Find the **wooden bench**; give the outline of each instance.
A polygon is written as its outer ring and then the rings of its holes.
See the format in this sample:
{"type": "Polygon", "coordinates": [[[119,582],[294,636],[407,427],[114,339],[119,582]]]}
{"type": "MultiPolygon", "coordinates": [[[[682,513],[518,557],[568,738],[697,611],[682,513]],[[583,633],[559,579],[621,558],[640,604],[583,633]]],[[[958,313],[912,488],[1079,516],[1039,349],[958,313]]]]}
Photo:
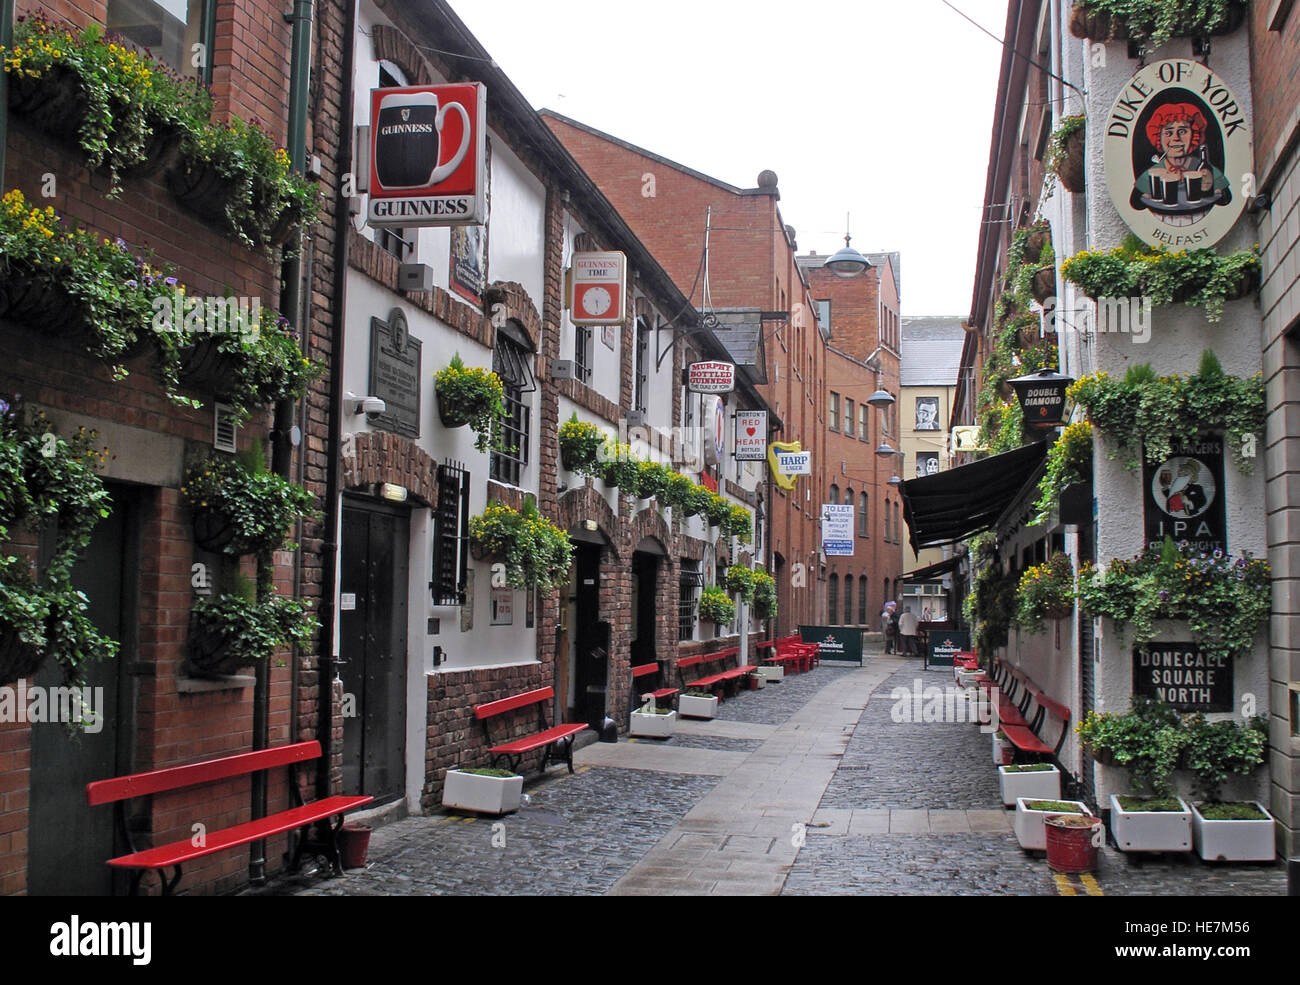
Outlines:
{"type": "Polygon", "coordinates": [[[1025,675],[1004,661],[994,660],[992,678],[993,686],[999,687],[998,716],[998,727],[1018,751],[1037,756],[1049,756],[1057,760],[1070,726],[1071,715],[1069,707],[1049,697],[1025,675]],[[1053,745],[1049,746],[1044,738],[1049,716],[1061,723],[1053,745]]]}
{"type": "Polygon", "coordinates": [[[631,667],[633,682],[633,695],[640,695],[642,703],[649,698],[653,698],[657,707],[665,698],[671,703],[671,699],[675,698],[680,692],[679,688],[660,687],[649,690],[641,690],[655,682],[650,681],[651,675],[658,675],[662,684],[661,667],[656,661],[631,667]]]}
{"type": "Polygon", "coordinates": [[[725,691],[731,694],[738,692],[740,680],[754,672],[755,668],[747,665],[724,670],[689,681],[685,677],[685,670],[707,664],[727,660],[739,654],[739,647],[731,647],[719,651],[682,658],[677,661],[677,667],[682,689],[713,690],[725,691]]]}
{"type": "Polygon", "coordinates": [[[296,872],[312,824],[337,818],[328,839],[315,843],[329,858],[336,874],[341,874],[338,838],[345,813],[372,801],[372,796],[332,796],[304,805],[295,773],[297,765],[321,758],[320,742],[308,741],[137,774],[91,782],[86,787],[88,805],[115,804],[116,822],[132,853],[108,860],[108,866],[131,871],[131,895],[138,895],[140,881],[147,870],[157,870],[164,895],[171,895],[182,877],[182,863],[297,829],[301,829],[289,868],[296,872]],[[128,800],[212,783],[279,767],[288,766],[289,786],[295,806],[282,812],[219,830],[206,832],[201,839],[188,834],[183,840],[138,851],[127,821],[125,806],[128,800]],[[169,880],[165,870],[175,869],[169,880]]]}
{"type": "Polygon", "coordinates": [[[550,686],[475,706],[474,711],[475,717],[483,722],[488,741],[492,741],[489,724],[490,719],[536,704],[539,731],[527,736],[488,748],[494,769],[500,759],[505,759],[512,771],[518,772],[518,763],[525,754],[540,748],[545,748],[540,770],[545,771],[552,759],[555,751],[560,750],[568,767],[569,773],[573,773],[573,736],[589,727],[584,723],[569,723],[547,728],[546,721],[545,703],[554,698],[554,689],[550,686]]]}
{"type": "Polygon", "coordinates": [[[763,662],[780,664],[788,672],[801,672],[810,668],[815,657],[816,644],[804,644],[796,634],[780,639],[757,644],[756,650],[771,650],[770,654],[761,658],[763,662]]]}

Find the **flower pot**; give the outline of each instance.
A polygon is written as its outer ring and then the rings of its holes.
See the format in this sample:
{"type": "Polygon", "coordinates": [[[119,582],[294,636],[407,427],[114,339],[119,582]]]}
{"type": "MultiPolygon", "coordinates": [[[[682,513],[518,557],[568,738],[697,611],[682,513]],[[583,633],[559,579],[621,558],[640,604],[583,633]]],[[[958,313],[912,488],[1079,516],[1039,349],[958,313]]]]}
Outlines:
{"type": "Polygon", "coordinates": [[[715,717],[719,699],[715,696],[704,697],[689,695],[681,695],[678,700],[678,714],[684,718],[690,718],[711,719],[715,717]]]}
{"type": "MultiPolygon", "coordinates": [[[[1029,804],[1044,800],[1055,800],[1059,798],[1020,797],[1015,804],[1016,809],[1013,818],[1013,828],[1021,848],[1026,851],[1042,851],[1046,849],[1046,834],[1044,824],[1047,819],[1060,816],[1065,812],[1030,809],[1029,804]]],[[[1092,816],[1090,811],[1082,801],[1060,801],[1078,809],[1078,816],[1092,816]]]]}
{"type": "Polygon", "coordinates": [[[1023,798],[1038,800],[1057,800],[1060,796],[1060,771],[1054,766],[1049,770],[1008,772],[1009,766],[998,766],[999,785],[1004,806],[1015,806],[1018,799],[1023,798]]]}
{"type": "Polygon", "coordinates": [[[237,530],[231,518],[225,514],[214,510],[201,510],[195,512],[193,525],[196,544],[204,550],[220,553],[236,538],[237,530]]]}
{"type": "Polygon", "coordinates": [[[1170,852],[1191,850],[1192,818],[1190,809],[1181,799],[1175,798],[1182,808],[1177,811],[1128,811],[1121,808],[1119,795],[1111,794],[1111,831],[1117,845],[1124,852],[1170,852]]]}
{"type": "Polygon", "coordinates": [[[239,362],[238,356],[221,349],[217,338],[204,338],[196,343],[181,349],[178,376],[181,383],[189,388],[216,396],[227,396],[233,389],[239,362]]]}
{"type": "Polygon", "coordinates": [[[1055,269],[1051,266],[1046,266],[1039,269],[1034,275],[1032,283],[1032,293],[1035,299],[1041,303],[1045,302],[1056,295],[1056,286],[1055,269]]]}
{"type": "Polygon", "coordinates": [[[764,688],[767,682],[765,678],[756,673],[751,673],[744,678],[747,682],[747,688],[750,690],[756,690],[764,688]]]}
{"type": "Polygon", "coordinates": [[[447,771],[442,798],[442,806],[488,814],[498,815],[518,810],[521,802],[523,779],[521,775],[498,777],[465,772],[455,769],[447,771]]]}
{"type": "Polygon", "coordinates": [[[473,559],[480,562],[499,560],[504,555],[478,540],[470,539],[470,554],[473,559]]]}
{"type": "Polygon", "coordinates": [[[1037,263],[1041,257],[1044,247],[1050,243],[1050,230],[1042,229],[1030,233],[1025,237],[1024,257],[1025,261],[1031,263],[1037,263]]]}
{"type": "Polygon", "coordinates": [[[140,162],[126,169],[125,173],[134,177],[148,178],[171,169],[178,159],[183,136],[181,129],[172,123],[159,121],[150,121],[151,133],[140,162]]]}
{"type": "Polygon", "coordinates": [[[1097,868],[1098,850],[1101,840],[1098,836],[1101,828],[1101,822],[1095,818],[1076,815],[1063,814],[1049,816],[1044,822],[1045,834],[1045,844],[1048,866],[1054,871],[1064,873],[1090,872],[1097,868]]]}
{"type": "Polygon", "coordinates": [[[209,162],[193,159],[182,159],[169,169],[166,179],[169,189],[178,202],[200,218],[211,223],[224,226],[228,221],[228,206],[235,201],[239,191],[237,181],[222,174],[209,162]]]}
{"type": "Polygon", "coordinates": [[[772,666],[760,666],[757,671],[758,676],[766,683],[773,683],[783,681],[784,673],[784,666],[780,665],[772,666]]]}
{"type": "Polygon", "coordinates": [[[630,735],[657,738],[667,738],[671,736],[675,726],[676,712],[671,711],[665,714],[642,713],[634,710],[631,714],[630,729],[630,735]]]}
{"type": "Polygon", "coordinates": [[[192,629],[188,641],[188,667],[192,676],[204,678],[218,678],[236,674],[240,668],[248,666],[253,662],[234,649],[225,634],[209,631],[196,633],[192,629]]]}
{"type": "Polygon", "coordinates": [[[1013,745],[1007,740],[999,739],[996,730],[992,736],[993,758],[994,764],[999,766],[1012,764],[1015,750],[1013,745]]]}
{"type": "Polygon", "coordinates": [[[356,822],[350,822],[343,825],[340,833],[342,864],[345,869],[365,868],[368,850],[372,829],[367,825],[356,822]]]}
{"type": "Polygon", "coordinates": [[[0,623],[0,686],[10,685],[20,679],[32,677],[43,663],[43,656],[39,651],[23,642],[14,628],[4,623],[0,623]]]}
{"type": "Polygon", "coordinates": [[[580,459],[572,449],[561,441],[560,446],[560,457],[563,468],[569,471],[576,471],[582,463],[580,459]]]}
{"type": "Polygon", "coordinates": [[[1200,858],[1207,861],[1273,861],[1275,857],[1274,820],[1261,803],[1251,803],[1267,816],[1260,819],[1226,820],[1213,820],[1203,817],[1199,808],[1207,805],[1192,804],[1193,847],[1200,858]]]}
{"type": "Polygon", "coordinates": [[[86,311],[81,302],[66,291],[57,281],[61,271],[39,269],[20,259],[9,262],[0,283],[0,316],[25,325],[49,337],[68,338],[88,333],[89,329],[86,311]]]}
{"type": "Polygon", "coordinates": [[[89,106],[89,101],[79,75],[69,67],[62,65],[53,65],[48,72],[37,78],[16,74],[9,75],[9,104],[14,111],[24,116],[45,135],[69,143],[76,144],[89,106]]]}
{"type": "Polygon", "coordinates": [[[1127,24],[1123,19],[1101,11],[1090,11],[1076,5],[1071,11],[1070,28],[1072,35],[1078,38],[1097,41],[1126,40],[1128,36],[1127,24]]]}
{"type": "Polygon", "coordinates": [[[1063,186],[1072,193],[1079,194],[1086,190],[1086,155],[1085,130],[1081,128],[1072,133],[1066,140],[1064,160],[1059,169],[1058,176],[1063,186]]]}

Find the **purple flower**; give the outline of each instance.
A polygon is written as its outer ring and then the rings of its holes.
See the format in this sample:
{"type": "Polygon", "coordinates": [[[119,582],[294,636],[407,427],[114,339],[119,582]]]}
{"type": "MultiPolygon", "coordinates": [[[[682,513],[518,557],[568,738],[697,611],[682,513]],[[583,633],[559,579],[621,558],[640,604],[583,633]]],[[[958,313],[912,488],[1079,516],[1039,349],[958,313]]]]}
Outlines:
{"type": "Polygon", "coordinates": [[[1163,602],[1167,602],[1169,599],[1169,591],[1161,589],[1158,593],[1158,597],[1159,601],[1163,602]]]}
{"type": "Polygon", "coordinates": [[[1220,549],[1215,549],[1213,553],[1214,558],[1218,559],[1224,557],[1224,552],[1220,549]]]}
{"type": "Polygon", "coordinates": [[[1243,569],[1246,567],[1247,563],[1246,559],[1243,557],[1237,559],[1234,566],[1238,569],[1243,569]]]}
{"type": "Polygon", "coordinates": [[[139,287],[139,285],[137,281],[133,279],[125,281],[127,287],[134,289],[139,287]]]}
{"type": "Polygon", "coordinates": [[[177,278],[173,277],[168,277],[164,279],[164,283],[168,286],[173,287],[177,286],[178,282],[177,278]]]}
{"type": "Polygon", "coordinates": [[[117,237],[114,241],[114,244],[119,250],[126,251],[128,250],[128,245],[121,237],[117,237]]]}
{"type": "Polygon", "coordinates": [[[10,408],[10,404],[1,398],[0,399],[0,415],[4,415],[8,413],[10,408]]]}
{"type": "Polygon", "coordinates": [[[1236,576],[1237,580],[1245,580],[1246,576],[1245,571],[1237,571],[1236,576]]]}

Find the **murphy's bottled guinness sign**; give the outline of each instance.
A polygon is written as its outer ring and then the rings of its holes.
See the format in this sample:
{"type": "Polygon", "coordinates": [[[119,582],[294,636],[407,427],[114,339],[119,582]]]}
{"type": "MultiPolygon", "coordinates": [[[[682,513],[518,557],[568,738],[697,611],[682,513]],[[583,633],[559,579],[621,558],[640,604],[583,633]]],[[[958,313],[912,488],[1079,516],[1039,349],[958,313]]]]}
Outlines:
{"type": "Polygon", "coordinates": [[[370,167],[368,223],[373,226],[419,227],[480,224],[484,219],[485,181],[486,90],[481,82],[433,86],[385,88],[371,90],[370,167]]]}

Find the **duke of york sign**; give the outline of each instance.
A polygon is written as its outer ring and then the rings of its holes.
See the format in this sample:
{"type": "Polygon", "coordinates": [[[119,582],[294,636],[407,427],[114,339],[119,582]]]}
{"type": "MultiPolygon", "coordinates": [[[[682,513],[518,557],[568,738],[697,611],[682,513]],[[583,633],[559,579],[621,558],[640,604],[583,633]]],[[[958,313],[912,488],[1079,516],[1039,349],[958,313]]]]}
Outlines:
{"type": "Polygon", "coordinates": [[[1176,250],[1210,247],[1228,233],[1240,215],[1248,198],[1254,194],[1252,133],[1247,118],[1247,108],[1211,68],[1189,59],[1170,59],[1147,65],[1131,78],[1117,98],[1104,124],[1104,157],[1106,181],[1112,202],[1131,229],[1146,243],[1176,250]]]}

